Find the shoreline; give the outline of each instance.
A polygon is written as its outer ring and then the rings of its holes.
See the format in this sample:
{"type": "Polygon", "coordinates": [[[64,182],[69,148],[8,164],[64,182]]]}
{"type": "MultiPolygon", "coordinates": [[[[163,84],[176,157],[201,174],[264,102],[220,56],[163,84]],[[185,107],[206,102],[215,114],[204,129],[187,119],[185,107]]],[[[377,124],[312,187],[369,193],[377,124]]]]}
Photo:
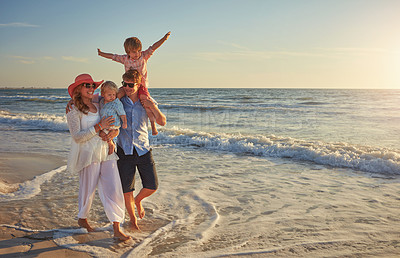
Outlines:
{"type": "Polygon", "coordinates": [[[58,156],[46,154],[31,153],[9,152],[0,152],[0,182],[3,181],[4,183],[11,184],[23,183],[24,182],[32,179],[36,176],[43,174],[59,167],[66,164],[66,159],[58,156]]]}
{"type": "MultiPolygon", "coordinates": [[[[14,228],[3,224],[0,227],[0,256],[10,256],[14,257],[24,256],[57,257],[75,257],[84,258],[91,257],[88,253],[71,250],[57,245],[53,240],[53,232],[39,231],[31,232],[27,232],[21,229],[14,228]]],[[[33,153],[0,152],[0,187],[4,181],[3,189],[0,188],[0,193],[4,191],[11,192],[18,189],[18,184],[32,179],[36,176],[46,173],[59,167],[66,164],[65,158],[53,155],[33,153]]]]}

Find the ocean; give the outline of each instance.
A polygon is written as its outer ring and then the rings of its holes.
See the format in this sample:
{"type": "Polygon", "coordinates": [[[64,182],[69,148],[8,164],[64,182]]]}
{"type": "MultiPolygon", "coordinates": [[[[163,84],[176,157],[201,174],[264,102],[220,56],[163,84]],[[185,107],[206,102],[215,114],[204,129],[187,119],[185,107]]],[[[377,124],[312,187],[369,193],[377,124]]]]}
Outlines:
{"type": "MultiPolygon", "coordinates": [[[[154,88],[149,91],[167,118],[166,127],[158,126],[160,134],[150,137],[160,185],[158,191],[143,202],[147,217],[139,221],[142,232],[127,232],[134,240],[132,244],[117,245],[110,239],[98,239],[94,241],[78,241],[74,235],[85,232],[76,226],[77,214],[78,176],[65,171],[65,167],[71,139],[65,117],[65,107],[70,97],[66,89],[0,89],[0,153],[23,153],[57,156],[65,160],[65,164],[51,171],[45,171],[35,178],[13,185],[0,178],[0,225],[32,232],[41,231],[52,232],[55,244],[99,257],[183,257],[260,256],[266,255],[291,256],[313,256],[380,255],[387,256],[400,255],[400,90],[296,89],[166,89],[154,88]]],[[[112,231],[97,195],[89,219],[103,232],[112,231]]]]}

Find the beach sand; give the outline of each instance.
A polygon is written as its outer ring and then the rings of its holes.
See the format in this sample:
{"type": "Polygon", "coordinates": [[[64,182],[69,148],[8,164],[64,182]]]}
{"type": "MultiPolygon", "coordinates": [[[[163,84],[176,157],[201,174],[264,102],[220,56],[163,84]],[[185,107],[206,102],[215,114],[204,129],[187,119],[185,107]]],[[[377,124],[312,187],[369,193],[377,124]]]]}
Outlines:
{"type": "MultiPolygon", "coordinates": [[[[100,248],[108,252],[106,256],[113,257],[117,257],[129,251],[149,234],[166,223],[163,221],[153,222],[150,226],[143,222],[139,222],[146,230],[141,233],[129,230],[126,225],[123,225],[124,231],[133,236],[133,239],[123,242],[113,239],[112,229],[110,230],[100,228],[98,232],[87,233],[86,230],[78,229],[78,225],[73,223],[68,227],[63,227],[56,230],[34,230],[26,229],[18,216],[11,216],[9,211],[10,205],[3,205],[0,211],[0,257],[93,257],[88,250],[80,251],[76,250],[72,247],[68,249],[60,246],[60,242],[64,245],[66,240],[73,245],[73,243],[85,244],[88,248],[100,248]],[[72,234],[72,238],[64,239],[63,231],[69,232],[72,231],[81,231],[81,233],[72,234]]],[[[66,164],[65,158],[52,155],[20,153],[0,153],[0,182],[1,192],[5,193],[4,188],[8,186],[7,191],[9,193],[18,189],[20,183],[30,180],[37,176],[57,168],[66,164]]],[[[45,218],[32,218],[34,224],[36,225],[45,218]]],[[[93,221],[90,222],[95,229],[98,225],[93,221]]],[[[30,211],[20,211],[25,213],[30,211]]],[[[149,215],[152,211],[147,211],[149,215]]]]}
{"type": "MultiPolygon", "coordinates": [[[[91,257],[91,250],[97,249],[105,256],[124,257],[133,249],[134,257],[156,256],[167,257],[178,257],[188,250],[188,256],[196,257],[400,257],[399,227],[399,180],[367,176],[360,172],[315,166],[310,169],[309,165],[289,162],[275,163],[253,157],[241,157],[223,154],[212,156],[195,150],[191,152],[166,148],[157,150],[156,158],[160,168],[160,181],[167,187],[159,189],[156,197],[146,205],[146,219],[138,222],[144,232],[130,232],[124,227],[124,231],[133,237],[132,241],[123,245],[113,241],[112,234],[104,223],[96,225],[95,221],[105,221],[100,202],[91,207],[100,215],[92,217],[93,225],[107,231],[85,233],[77,228],[75,214],[76,193],[70,190],[71,176],[54,176],[51,183],[60,186],[55,196],[44,183],[42,193],[32,199],[6,203],[0,208],[0,257],[91,257]],[[168,169],[168,160],[175,160],[174,178],[168,169]],[[187,171],[202,171],[201,176],[187,177],[187,171]],[[233,187],[229,179],[234,178],[242,182],[239,187],[233,187]],[[244,173],[249,166],[253,167],[251,173],[244,173]],[[195,160],[208,160],[207,164],[200,163],[195,160]],[[51,221],[51,216],[57,217],[58,222],[51,221]],[[153,217],[153,211],[163,217],[153,217]],[[240,164],[240,168],[234,166],[234,162],[240,164]],[[232,167],[220,164],[233,164],[232,167]],[[34,231],[25,229],[41,229],[34,231]]],[[[43,164],[52,158],[39,155],[33,163],[42,164],[38,159],[43,159],[43,164]]],[[[16,171],[20,179],[23,171],[16,171]]],[[[22,158],[16,162],[31,160],[22,158]]],[[[36,155],[26,154],[30,158],[36,155]]]]}
{"type": "MultiPolygon", "coordinates": [[[[60,247],[53,241],[53,232],[30,232],[5,226],[0,226],[0,256],[13,257],[92,257],[86,253],[74,251],[60,247]]],[[[18,187],[18,183],[24,182],[44,173],[59,167],[65,164],[65,159],[57,156],[29,153],[0,153],[0,182],[9,186],[2,190],[8,192],[15,191],[18,187]]],[[[0,224],[4,223],[1,219],[8,215],[3,210],[0,217],[0,224]]]]}
{"type": "Polygon", "coordinates": [[[32,153],[6,153],[2,152],[4,153],[0,153],[0,180],[6,183],[10,184],[21,183],[25,181],[30,180],[36,176],[44,173],[59,167],[65,165],[66,161],[62,158],[54,155],[48,155],[32,153]]]}
{"type": "Polygon", "coordinates": [[[83,252],[79,252],[60,247],[53,241],[53,232],[39,232],[31,233],[16,229],[3,226],[0,229],[0,256],[11,257],[80,257],[92,257],[88,254],[83,252]]]}

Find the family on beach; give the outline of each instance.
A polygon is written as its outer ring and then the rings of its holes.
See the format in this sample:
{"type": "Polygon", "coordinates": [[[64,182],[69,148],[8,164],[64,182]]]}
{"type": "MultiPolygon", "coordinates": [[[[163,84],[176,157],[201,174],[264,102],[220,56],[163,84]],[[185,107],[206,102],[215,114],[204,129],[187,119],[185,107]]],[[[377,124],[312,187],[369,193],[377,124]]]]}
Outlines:
{"type": "Polygon", "coordinates": [[[121,55],[105,53],[98,49],[98,55],[123,64],[126,72],[122,75],[122,87],[118,88],[114,82],[108,81],[94,81],[89,74],[79,74],[68,88],[68,92],[72,99],[66,108],[68,125],[72,138],[67,167],[69,171],[79,173],[79,192],[78,201],[79,205],[78,224],[90,232],[94,231],[87,220],[97,186],[107,218],[113,224],[114,236],[117,240],[125,241],[131,238],[121,230],[120,223],[124,221],[125,209],[127,210],[130,218],[130,228],[139,230],[135,209],[141,219],[145,216],[145,211],[142,205],[142,200],[155,192],[158,187],[157,175],[148,137],[148,120],[150,120],[153,135],[158,134],[155,123],[162,126],[166,125],[166,117],[158,108],[156,102],[150,96],[148,90],[147,61],[152,55],[170,36],[170,32],[143,52],[140,39],[135,37],[127,38],[124,44],[126,55],[121,55]],[[134,198],[136,166],[137,167],[143,186],[139,193],[134,198]],[[94,91],[101,85],[101,96],[94,95],[94,91]]]}

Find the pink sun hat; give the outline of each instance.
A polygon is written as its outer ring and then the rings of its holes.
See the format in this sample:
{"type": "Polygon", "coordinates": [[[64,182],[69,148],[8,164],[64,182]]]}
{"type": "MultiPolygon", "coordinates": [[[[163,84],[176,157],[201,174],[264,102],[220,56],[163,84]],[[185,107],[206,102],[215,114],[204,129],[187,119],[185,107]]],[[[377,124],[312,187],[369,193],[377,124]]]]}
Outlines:
{"type": "Polygon", "coordinates": [[[72,97],[74,89],[81,84],[86,83],[96,84],[95,85],[95,89],[99,87],[103,82],[104,80],[97,82],[95,82],[89,74],[80,74],[75,78],[75,82],[68,86],[68,92],[72,99],[72,97]]]}

